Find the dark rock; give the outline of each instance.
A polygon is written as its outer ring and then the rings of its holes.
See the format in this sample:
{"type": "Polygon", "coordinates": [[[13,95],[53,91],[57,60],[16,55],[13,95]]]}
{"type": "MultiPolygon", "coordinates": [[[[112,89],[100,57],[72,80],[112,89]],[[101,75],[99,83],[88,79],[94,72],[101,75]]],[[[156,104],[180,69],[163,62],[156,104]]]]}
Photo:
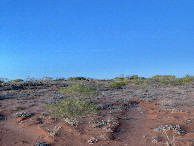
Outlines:
{"type": "Polygon", "coordinates": [[[5,120],[5,116],[4,116],[0,114],[0,121],[1,121],[5,120]]]}
{"type": "Polygon", "coordinates": [[[45,142],[41,142],[35,145],[38,146],[49,146],[51,145],[45,142]]]}

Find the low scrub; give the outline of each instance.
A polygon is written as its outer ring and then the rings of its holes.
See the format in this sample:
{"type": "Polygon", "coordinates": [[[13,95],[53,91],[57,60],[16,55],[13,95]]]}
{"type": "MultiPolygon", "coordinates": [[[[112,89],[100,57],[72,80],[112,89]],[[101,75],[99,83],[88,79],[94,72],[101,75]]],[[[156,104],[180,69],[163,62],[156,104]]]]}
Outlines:
{"type": "Polygon", "coordinates": [[[130,79],[138,79],[141,78],[137,75],[132,75],[131,74],[130,79]]]}
{"type": "Polygon", "coordinates": [[[84,77],[70,77],[69,76],[68,81],[71,81],[82,80],[86,80],[86,78],[84,77]]]}
{"type": "Polygon", "coordinates": [[[184,85],[188,83],[191,83],[194,79],[193,78],[189,76],[185,76],[185,77],[177,79],[177,84],[180,85],[184,85]]]}
{"type": "Polygon", "coordinates": [[[94,97],[98,95],[100,93],[98,93],[96,88],[95,87],[83,84],[75,84],[77,85],[72,85],[65,88],[61,88],[60,91],[62,93],[70,96],[81,97],[94,97]]]}
{"type": "Polygon", "coordinates": [[[24,80],[20,79],[14,79],[16,80],[11,80],[11,82],[22,82],[24,80]]]}
{"type": "Polygon", "coordinates": [[[129,81],[131,82],[129,83],[142,86],[148,86],[150,84],[148,80],[144,79],[134,79],[129,81]]]}
{"type": "Polygon", "coordinates": [[[112,81],[114,82],[110,82],[107,86],[109,88],[116,89],[120,89],[127,84],[125,83],[127,82],[121,81],[112,81]]]}
{"type": "Polygon", "coordinates": [[[151,79],[160,81],[165,80],[175,79],[175,76],[173,75],[156,75],[150,78],[151,79]]]}
{"type": "Polygon", "coordinates": [[[125,79],[125,77],[118,77],[114,78],[116,81],[124,81],[125,79]]]}
{"type": "Polygon", "coordinates": [[[188,83],[191,83],[193,79],[193,77],[188,75],[184,76],[186,77],[180,78],[176,78],[175,76],[171,75],[155,75],[157,76],[153,76],[153,77],[149,79],[154,80],[155,80],[159,82],[160,83],[167,85],[171,85],[175,86],[180,85],[184,85],[188,83]]]}
{"type": "Polygon", "coordinates": [[[97,107],[89,102],[89,101],[84,100],[80,99],[66,98],[61,103],[51,104],[47,105],[47,108],[49,112],[50,113],[56,117],[64,117],[73,118],[83,116],[96,114],[97,112],[97,107]]]}

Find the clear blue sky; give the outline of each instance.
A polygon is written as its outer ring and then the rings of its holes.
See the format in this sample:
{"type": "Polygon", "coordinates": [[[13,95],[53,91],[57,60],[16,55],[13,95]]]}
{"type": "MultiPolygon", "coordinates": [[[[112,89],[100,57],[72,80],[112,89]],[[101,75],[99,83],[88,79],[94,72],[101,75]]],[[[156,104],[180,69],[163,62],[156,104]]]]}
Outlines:
{"type": "Polygon", "coordinates": [[[0,0],[0,77],[15,78],[25,78],[29,76],[38,78],[46,76],[57,77],[82,76],[97,78],[111,78],[123,74],[127,75],[136,74],[147,77],[158,74],[173,74],[177,76],[182,76],[186,74],[194,75],[194,0],[97,0],[0,0]]]}

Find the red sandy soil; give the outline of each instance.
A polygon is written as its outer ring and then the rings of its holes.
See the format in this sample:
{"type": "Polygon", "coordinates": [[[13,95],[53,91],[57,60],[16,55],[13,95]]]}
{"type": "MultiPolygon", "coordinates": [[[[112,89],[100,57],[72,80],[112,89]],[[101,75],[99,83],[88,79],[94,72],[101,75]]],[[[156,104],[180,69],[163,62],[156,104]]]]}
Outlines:
{"type": "MultiPolygon", "coordinates": [[[[159,104],[159,99],[151,101],[135,100],[140,103],[124,111],[116,113],[112,118],[110,113],[110,118],[118,121],[119,125],[115,128],[117,132],[114,131],[113,133],[105,131],[103,128],[92,128],[92,124],[85,124],[81,123],[76,127],[73,128],[62,120],[57,120],[57,121],[49,116],[44,117],[48,117],[42,121],[38,119],[42,116],[40,113],[45,111],[45,105],[40,103],[33,105],[29,103],[25,104],[26,109],[24,110],[26,111],[34,113],[34,116],[22,120],[21,118],[12,118],[14,113],[19,112],[14,110],[18,105],[14,103],[19,99],[9,99],[5,100],[2,100],[0,104],[0,111],[2,115],[6,115],[6,120],[0,121],[0,146],[31,146],[36,145],[37,142],[46,142],[54,146],[86,146],[91,145],[87,141],[93,137],[101,139],[92,145],[100,146],[156,146],[166,146],[167,138],[164,133],[159,131],[155,131],[154,129],[164,125],[180,125],[181,129],[187,133],[183,136],[180,136],[175,133],[169,133],[170,140],[175,139],[174,145],[179,146],[194,146],[194,107],[190,106],[184,105],[180,107],[176,107],[164,106],[159,104]],[[49,135],[47,129],[56,126],[60,126],[61,128],[58,133],[54,139],[49,135]],[[125,121],[125,117],[130,118],[125,121]],[[156,139],[158,141],[153,141],[156,139]]],[[[97,117],[87,117],[82,121],[90,121],[97,117]]],[[[194,98],[194,93],[188,93],[189,98],[194,98]]],[[[132,100],[133,97],[129,96],[132,100]]],[[[105,111],[106,113],[111,111],[105,111]]],[[[102,118],[101,116],[96,118],[102,118]]]]}

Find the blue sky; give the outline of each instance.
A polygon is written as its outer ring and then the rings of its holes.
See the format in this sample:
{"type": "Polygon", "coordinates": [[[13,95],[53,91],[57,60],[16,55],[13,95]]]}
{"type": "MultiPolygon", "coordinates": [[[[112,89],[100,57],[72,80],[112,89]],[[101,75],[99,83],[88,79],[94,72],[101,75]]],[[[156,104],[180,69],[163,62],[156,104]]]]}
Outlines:
{"type": "Polygon", "coordinates": [[[57,77],[82,76],[97,78],[111,78],[122,74],[127,75],[137,74],[141,76],[147,77],[158,74],[172,74],[179,77],[187,74],[194,75],[194,0],[167,0],[163,1],[149,0],[53,0],[34,0],[30,1],[26,0],[0,0],[0,77],[15,78],[25,78],[29,76],[38,78],[46,76],[57,77]]]}

